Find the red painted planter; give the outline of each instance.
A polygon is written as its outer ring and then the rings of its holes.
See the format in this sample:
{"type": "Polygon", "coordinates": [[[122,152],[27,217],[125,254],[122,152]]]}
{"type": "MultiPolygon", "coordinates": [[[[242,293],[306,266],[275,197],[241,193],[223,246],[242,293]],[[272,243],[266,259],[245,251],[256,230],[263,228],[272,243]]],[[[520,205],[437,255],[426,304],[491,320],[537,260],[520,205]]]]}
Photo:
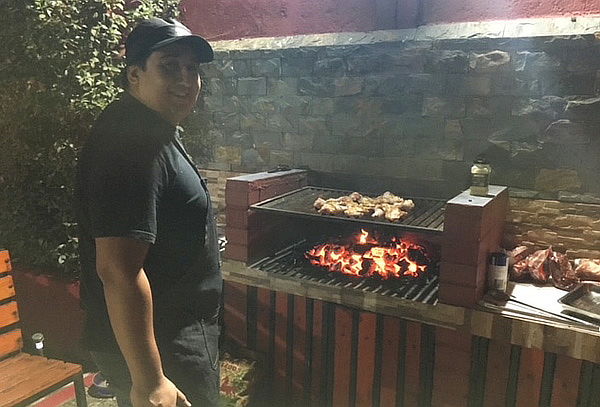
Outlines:
{"type": "Polygon", "coordinates": [[[89,360],[89,356],[81,344],[84,315],[83,311],[80,307],[79,282],[62,281],[40,272],[22,267],[15,267],[13,272],[18,304],[26,350],[32,350],[30,336],[36,332],[43,332],[45,339],[45,355],[81,363],[89,360]]]}

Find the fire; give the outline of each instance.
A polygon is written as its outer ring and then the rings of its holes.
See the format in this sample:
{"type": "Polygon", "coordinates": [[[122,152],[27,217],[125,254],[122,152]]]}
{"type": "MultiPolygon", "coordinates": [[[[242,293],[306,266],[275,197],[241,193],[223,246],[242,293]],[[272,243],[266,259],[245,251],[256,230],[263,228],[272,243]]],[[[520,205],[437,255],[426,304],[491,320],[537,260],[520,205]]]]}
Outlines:
{"type": "Polygon", "coordinates": [[[363,277],[378,276],[384,279],[407,276],[417,277],[426,271],[429,263],[424,247],[415,243],[407,242],[393,238],[388,243],[381,243],[371,236],[363,229],[361,233],[355,236],[352,242],[346,245],[327,243],[316,246],[305,254],[313,265],[324,267],[333,272],[341,272],[348,275],[363,277]]]}

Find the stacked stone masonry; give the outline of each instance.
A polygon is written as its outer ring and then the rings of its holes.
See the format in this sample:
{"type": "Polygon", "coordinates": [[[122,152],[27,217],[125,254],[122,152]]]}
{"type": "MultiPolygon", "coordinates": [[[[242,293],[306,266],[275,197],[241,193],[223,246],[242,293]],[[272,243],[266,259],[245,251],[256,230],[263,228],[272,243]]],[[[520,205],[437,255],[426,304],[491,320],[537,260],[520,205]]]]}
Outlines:
{"type": "Polygon", "coordinates": [[[203,104],[195,117],[206,122],[201,137],[215,141],[206,170],[217,173],[262,171],[281,164],[308,168],[323,173],[399,180],[398,185],[431,185],[431,190],[449,199],[467,186],[470,162],[483,152],[493,165],[492,183],[510,186],[511,208],[507,240],[543,246],[549,244],[577,255],[598,254],[598,228],[600,193],[600,67],[600,18],[578,18],[576,22],[554,19],[510,23],[500,22],[459,24],[372,33],[348,33],[234,41],[215,42],[216,60],[205,67],[203,104]]]}
{"type": "Polygon", "coordinates": [[[492,183],[511,186],[515,193],[525,197],[600,202],[600,159],[600,41],[593,35],[561,37],[495,38],[378,42],[369,44],[316,46],[300,48],[218,51],[216,62],[206,67],[204,104],[200,116],[209,121],[208,131],[215,142],[210,169],[253,172],[267,169],[275,165],[304,166],[323,172],[381,176],[432,183],[443,182],[456,194],[467,184],[469,164],[480,154],[487,155],[494,168],[492,183]]]}
{"type": "Polygon", "coordinates": [[[571,259],[582,258],[600,258],[600,205],[577,203],[569,203],[550,200],[535,200],[510,198],[510,209],[506,226],[506,245],[523,244],[540,248],[551,246],[557,250],[566,253],[571,259]]]}

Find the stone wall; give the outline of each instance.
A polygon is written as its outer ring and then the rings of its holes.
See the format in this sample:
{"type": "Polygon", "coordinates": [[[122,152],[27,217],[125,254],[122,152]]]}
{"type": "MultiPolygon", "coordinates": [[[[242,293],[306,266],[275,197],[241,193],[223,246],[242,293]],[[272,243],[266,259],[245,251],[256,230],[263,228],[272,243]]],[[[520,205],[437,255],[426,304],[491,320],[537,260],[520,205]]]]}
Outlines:
{"type": "MultiPolygon", "coordinates": [[[[204,77],[204,103],[195,118],[204,123],[201,137],[213,142],[208,171],[256,172],[280,165],[309,168],[337,179],[363,179],[366,188],[381,180],[401,194],[418,184],[422,193],[451,198],[467,186],[470,162],[481,153],[487,155],[494,169],[492,183],[509,186],[516,207],[511,219],[511,235],[520,240],[545,244],[549,236],[532,237],[546,229],[562,237],[571,238],[567,228],[582,206],[575,203],[600,204],[600,58],[600,18],[580,18],[573,22],[553,19],[426,26],[418,29],[255,39],[215,42],[216,61],[206,66],[204,77]],[[565,232],[558,232],[542,222],[552,200],[567,214],[565,232]],[[517,204],[532,199],[532,204],[517,204]],[[538,215],[539,204],[545,209],[538,215]]],[[[565,239],[573,248],[589,250],[594,243],[565,239]]],[[[594,221],[593,209],[585,213],[594,221]]]]}
{"type": "Polygon", "coordinates": [[[510,202],[510,209],[506,226],[507,246],[522,244],[543,248],[551,246],[557,250],[566,253],[571,259],[582,258],[600,258],[600,205],[562,202],[551,200],[536,200],[512,198],[510,202]]]}
{"type": "MultiPolygon", "coordinates": [[[[215,140],[214,158],[208,168],[252,172],[266,169],[276,165],[305,166],[320,172],[364,175],[370,177],[391,177],[407,183],[442,183],[450,196],[467,186],[469,164],[477,155],[486,154],[494,167],[493,183],[511,186],[513,194],[524,197],[600,202],[600,159],[600,41],[593,35],[504,38],[446,39],[447,33],[438,34],[438,39],[398,31],[396,39],[347,44],[348,35],[329,35],[328,45],[294,47],[291,36],[273,40],[268,49],[257,49],[251,40],[245,40],[245,49],[217,49],[217,61],[206,67],[204,107],[200,117],[208,122],[210,138],[215,140]]],[[[270,45],[264,38],[257,44],[270,45]]]]}

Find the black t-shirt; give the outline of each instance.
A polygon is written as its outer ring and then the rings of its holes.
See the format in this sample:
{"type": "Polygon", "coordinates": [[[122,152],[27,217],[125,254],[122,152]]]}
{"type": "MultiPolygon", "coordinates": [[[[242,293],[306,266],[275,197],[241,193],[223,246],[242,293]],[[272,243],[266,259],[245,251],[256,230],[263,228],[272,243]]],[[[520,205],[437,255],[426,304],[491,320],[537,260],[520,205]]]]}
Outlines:
{"type": "Polygon", "coordinates": [[[129,237],[151,243],[144,265],[153,293],[156,337],[160,341],[174,336],[177,330],[198,319],[213,319],[218,313],[222,284],[215,222],[206,185],[180,143],[178,129],[127,93],[103,112],[95,124],[79,158],[77,177],[76,203],[80,234],[79,238],[81,265],[81,298],[87,316],[84,332],[84,341],[90,349],[108,351],[116,349],[116,342],[110,326],[101,282],[96,272],[94,237],[129,237]]]}

